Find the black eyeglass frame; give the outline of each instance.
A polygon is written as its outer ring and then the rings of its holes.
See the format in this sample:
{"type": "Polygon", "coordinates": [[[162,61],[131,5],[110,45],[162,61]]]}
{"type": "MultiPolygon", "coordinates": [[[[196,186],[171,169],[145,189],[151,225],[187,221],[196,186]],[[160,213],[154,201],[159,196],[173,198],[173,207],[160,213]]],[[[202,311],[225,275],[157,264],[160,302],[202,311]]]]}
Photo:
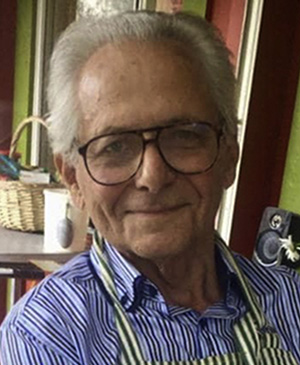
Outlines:
{"type": "Polygon", "coordinates": [[[88,173],[92,180],[101,185],[108,186],[112,186],[121,184],[126,182],[133,178],[136,174],[140,168],[143,163],[144,156],[145,150],[146,145],[151,142],[155,143],[158,152],[164,162],[169,168],[178,173],[184,175],[195,175],[204,173],[208,171],[213,167],[217,160],[219,156],[220,146],[220,140],[224,133],[224,128],[222,127],[219,128],[215,126],[208,122],[200,121],[193,121],[191,122],[176,123],[165,126],[148,128],[147,129],[129,130],[118,132],[105,134],[96,136],[91,139],[82,146],[78,147],[77,152],[82,156],[86,168],[88,173]],[[195,172],[183,172],[171,166],[164,156],[157,141],[161,132],[166,129],[177,127],[175,126],[194,125],[199,124],[208,126],[212,130],[216,133],[217,141],[217,151],[216,156],[210,165],[206,169],[195,172]],[[89,168],[87,161],[86,155],[89,145],[98,139],[105,137],[117,135],[127,134],[130,133],[136,134],[142,138],[143,143],[143,147],[141,155],[141,159],[134,173],[132,174],[126,179],[120,182],[114,183],[105,183],[101,182],[94,178],[89,168]],[[148,132],[157,132],[155,137],[150,139],[145,139],[144,134],[148,132]]]}

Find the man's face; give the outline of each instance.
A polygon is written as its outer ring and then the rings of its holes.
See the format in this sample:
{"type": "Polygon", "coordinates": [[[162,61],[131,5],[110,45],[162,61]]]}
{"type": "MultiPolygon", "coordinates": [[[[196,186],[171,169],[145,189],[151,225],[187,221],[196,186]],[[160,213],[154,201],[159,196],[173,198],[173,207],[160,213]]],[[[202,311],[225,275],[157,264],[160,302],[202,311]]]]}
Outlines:
{"type": "MultiPolygon", "coordinates": [[[[114,186],[102,186],[93,181],[87,172],[81,157],[75,168],[77,194],[81,194],[90,215],[96,227],[107,240],[125,254],[134,255],[148,259],[156,259],[174,255],[180,255],[186,250],[198,246],[203,247],[203,253],[207,250],[206,243],[212,235],[215,216],[223,190],[231,184],[234,174],[236,150],[227,146],[224,140],[221,144],[221,153],[214,167],[206,173],[197,175],[183,175],[171,170],[163,161],[154,144],[147,144],[142,165],[135,176],[127,182],[114,186]]],[[[82,145],[95,136],[120,130],[129,130],[159,127],[169,124],[171,120],[202,120],[218,126],[218,113],[212,100],[203,74],[183,49],[176,45],[158,43],[136,44],[129,42],[118,46],[106,45],[93,54],[81,71],[78,86],[78,97],[82,115],[82,123],[79,133],[79,139],[82,145]]]]}

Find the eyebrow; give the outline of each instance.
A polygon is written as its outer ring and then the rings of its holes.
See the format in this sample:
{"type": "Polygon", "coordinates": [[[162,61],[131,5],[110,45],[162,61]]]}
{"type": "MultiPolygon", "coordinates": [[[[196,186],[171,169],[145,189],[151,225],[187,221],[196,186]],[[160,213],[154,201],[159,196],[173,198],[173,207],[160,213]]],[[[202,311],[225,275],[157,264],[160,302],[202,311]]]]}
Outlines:
{"type": "Polygon", "coordinates": [[[202,120],[201,120],[197,118],[186,117],[182,116],[183,117],[176,117],[165,120],[160,120],[157,124],[146,126],[141,125],[143,124],[132,126],[133,127],[117,126],[111,125],[96,133],[95,136],[99,136],[103,135],[103,136],[111,134],[115,134],[127,132],[140,131],[157,128],[166,127],[173,125],[179,124],[184,122],[191,123],[195,123],[204,122],[208,123],[210,121],[202,120]]]}

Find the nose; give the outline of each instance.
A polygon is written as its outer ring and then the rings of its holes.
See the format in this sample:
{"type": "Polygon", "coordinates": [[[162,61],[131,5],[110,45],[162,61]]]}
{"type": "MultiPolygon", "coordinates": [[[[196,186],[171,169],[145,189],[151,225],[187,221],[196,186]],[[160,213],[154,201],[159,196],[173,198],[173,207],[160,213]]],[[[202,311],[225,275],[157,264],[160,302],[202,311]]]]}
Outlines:
{"type": "Polygon", "coordinates": [[[142,163],[135,177],[135,184],[138,189],[145,189],[152,193],[158,193],[162,189],[166,187],[172,183],[176,177],[176,172],[174,171],[165,163],[156,145],[152,142],[146,144],[142,163]]]}

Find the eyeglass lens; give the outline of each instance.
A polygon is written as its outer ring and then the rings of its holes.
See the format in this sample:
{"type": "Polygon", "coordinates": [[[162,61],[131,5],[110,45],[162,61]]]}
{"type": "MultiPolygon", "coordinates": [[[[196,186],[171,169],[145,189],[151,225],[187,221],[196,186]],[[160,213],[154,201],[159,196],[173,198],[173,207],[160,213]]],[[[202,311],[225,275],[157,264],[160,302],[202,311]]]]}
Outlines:
{"type": "MultiPolygon", "coordinates": [[[[203,172],[210,168],[217,156],[218,152],[218,138],[216,132],[209,124],[203,123],[194,123],[162,128],[158,133],[156,143],[160,153],[166,164],[175,170],[181,173],[190,174],[203,172]]],[[[86,152],[86,164],[89,172],[93,179],[102,184],[112,185],[126,181],[136,173],[141,163],[146,142],[143,141],[142,133],[134,132],[129,132],[125,133],[115,134],[100,137],[93,140],[88,145],[86,152]]]]}

